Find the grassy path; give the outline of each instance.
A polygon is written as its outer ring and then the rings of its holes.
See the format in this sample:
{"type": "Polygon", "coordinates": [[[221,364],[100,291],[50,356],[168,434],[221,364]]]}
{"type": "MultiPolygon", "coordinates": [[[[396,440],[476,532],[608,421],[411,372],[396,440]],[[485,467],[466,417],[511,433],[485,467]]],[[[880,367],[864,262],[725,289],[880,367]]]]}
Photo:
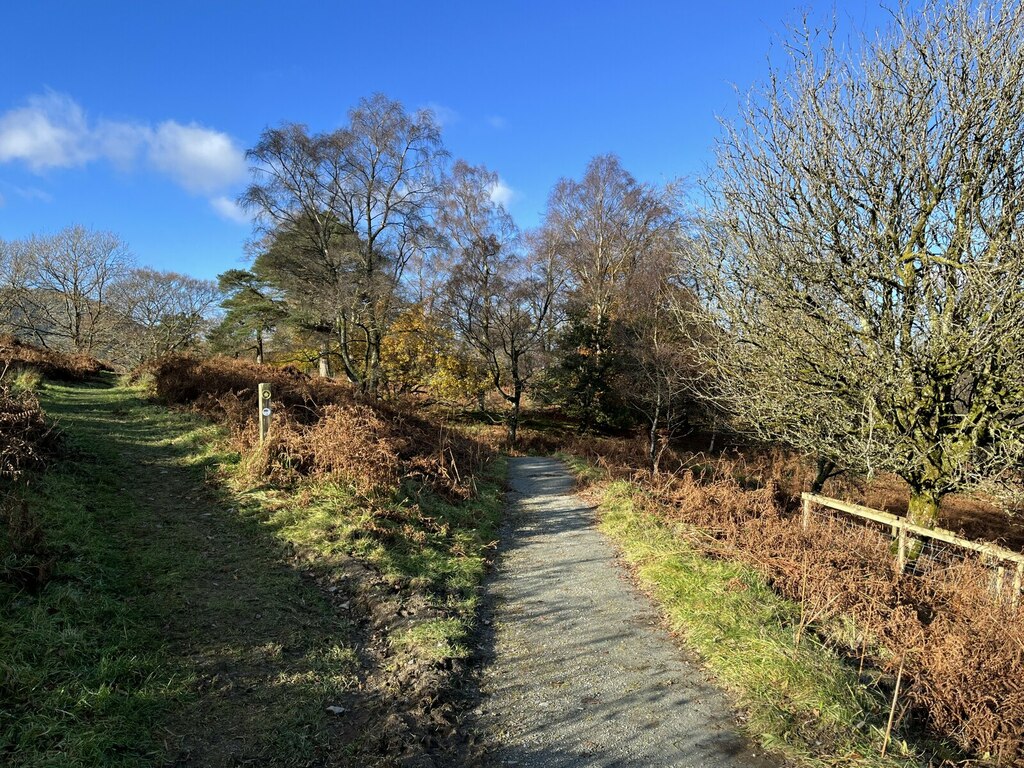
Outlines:
{"type": "Polygon", "coordinates": [[[66,431],[71,453],[37,481],[28,498],[32,510],[41,518],[57,558],[50,582],[35,596],[0,583],[0,763],[13,766],[244,765],[304,766],[340,763],[351,736],[325,707],[344,704],[356,687],[355,629],[342,605],[335,605],[294,563],[287,548],[250,517],[236,515],[233,499],[204,484],[205,474],[233,457],[210,452],[218,433],[209,424],[146,403],[136,392],[116,387],[47,385],[41,396],[45,409],[66,431]]]}

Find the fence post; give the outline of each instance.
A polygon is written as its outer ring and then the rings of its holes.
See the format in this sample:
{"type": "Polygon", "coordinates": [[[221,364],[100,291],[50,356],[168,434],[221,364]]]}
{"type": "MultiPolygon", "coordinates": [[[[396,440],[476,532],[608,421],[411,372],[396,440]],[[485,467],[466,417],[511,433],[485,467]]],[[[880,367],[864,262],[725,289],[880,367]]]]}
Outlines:
{"type": "Polygon", "coordinates": [[[808,530],[810,526],[811,514],[810,501],[805,496],[802,500],[802,527],[804,531],[808,530]]]}
{"type": "Polygon", "coordinates": [[[1024,586],[1024,562],[1018,562],[1012,586],[1011,601],[1011,607],[1016,608],[1019,603],[1022,589],[1024,586]]]}
{"type": "Polygon", "coordinates": [[[263,444],[269,432],[272,411],[271,406],[271,391],[269,383],[258,383],[259,435],[260,444],[263,444]]]}
{"type": "Polygon", "coordinates": [[[897,557],[898,567],[901,572],[904,570],[906,563],[907,537],[905,528],[901,525],[899,528],[897,543],[897,557]]]}
{"type": "Polygon", "coordinates": [[[999,565],[996,570],[994,585],[994,592],[997,600],[1001,602],[1005,578],[1005,566],[999,565]]]}

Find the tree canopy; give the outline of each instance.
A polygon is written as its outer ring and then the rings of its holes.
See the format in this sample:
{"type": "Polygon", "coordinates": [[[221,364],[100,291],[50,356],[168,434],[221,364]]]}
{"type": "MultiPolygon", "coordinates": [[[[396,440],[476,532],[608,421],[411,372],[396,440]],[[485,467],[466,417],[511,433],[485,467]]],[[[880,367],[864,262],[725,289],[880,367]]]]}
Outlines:
{"type": "Polygon", "coordinates": [[[961,1],[897,13],[891,33],[862,43],[859,55],[846,54],[827,32],[797,32],[787,48],[791,58],[751,100],[720,144],[712,193],[715,204],[706,219],[701,286],[707,305],[701,348],[713,375],[709,391],[759,432],[864,472],[891,471],[906,479],[912,490],[911,516],[934,522],[939,497],[954,489],[984,485],[1019,467],[1024,448],[1019,430],[1024,416],[1024,186],[1024,7],[961,1]]]}

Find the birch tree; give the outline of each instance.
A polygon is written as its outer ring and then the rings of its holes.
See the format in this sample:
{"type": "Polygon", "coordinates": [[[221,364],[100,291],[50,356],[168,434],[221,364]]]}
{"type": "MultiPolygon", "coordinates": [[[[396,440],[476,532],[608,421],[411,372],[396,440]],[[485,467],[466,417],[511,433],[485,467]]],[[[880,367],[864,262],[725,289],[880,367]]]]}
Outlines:
{"type": "Polygon", "coordinates": [[[349,123],[337,131],[311,135],[306,127],[292,124],[265,131],[257,145],[248,153],[255,179],[241,199],[243,206],[257,214],[263,230],[298,234],[308,240],[308,257],[320,261],[328,271],[346,277],[332,287],[338,296],[336,317],[337,349],[346,376],[374,396],[380,383],[380,346],[396,304],[406,264],[430,236],[430,214],[440,180],[439,169],[445,157],[438,125],[429,110],[408,114],[400,104],[379,94],[363,100],[349,113],[349,123]],[[348,244],[340,253],[334,244],[340,240],[348,244]],[[360,354],[351,354],[355,344],[360,354]]]}
{"type": "MultiPolygon", "coordinates": [[[[580,417],[580,431],[586,431],[605,410],[618,350],[611,349],[614,324],[624,320],[637,276],[645,273],[650,262],[660,260],[677,227],[677,218],[671,201],[672,187],[663,189],[637,181],[613,154],[593,157],[580,180],[565,178],[558,181],[550,194],[542,228],[546,248],[554,253],[566,272],[569,324],[562,346],[566,347],[554,387],[562,393],[566,408],[580,417]]],[[[628,337],[618,334],[620,342],[628,337]]]]}
{"type": "Polygon", "coordinates": [[[111,288],[113,311],[116,315],[116,338],[111,341],[111,351],[116,359],[128,365],[135,365],[169,353],[185,350],[197,345],[210,325],[211,314],[221,298],[221,293],[214,282],[172,272],[164,272],[146,268],[139,268],[132,271],[111,288]]]}
{"type": "Polygon", "coordinates": [[[508,404],[506,419],[509,445],[516,443],[524,392],[542,365],[545,338],[560,282],[552,253],[536,248],[532,251],[522,250],[518,231],[505,209],[493,200],[492,193],[498,177],[484,168],[457,163],[445,188],[437,222],[453,258],[447,279],[443,310],[460,338],[476,352],[488,372],[493,388],[508,404]]]}

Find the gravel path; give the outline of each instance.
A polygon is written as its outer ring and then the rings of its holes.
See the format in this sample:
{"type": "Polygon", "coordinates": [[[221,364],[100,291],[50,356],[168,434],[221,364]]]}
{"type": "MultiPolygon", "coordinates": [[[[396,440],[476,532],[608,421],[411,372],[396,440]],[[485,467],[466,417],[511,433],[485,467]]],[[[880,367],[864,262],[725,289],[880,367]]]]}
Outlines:
{"type": "Polygon", "coordinates": [[[490,744],[489,763],[495,766],[564,766],[769,768],[780,763],[766,761],[737,731],[730,704],[660,626],[652,606],[631,587],[608,542],[593,526],[593,510],[572,493],[573,481],[563,465],[554,459],[529,457],[510,460],[510,513],[497,570],[489,584],[492,660],[482,674],[479,724],[490,744]]]}

